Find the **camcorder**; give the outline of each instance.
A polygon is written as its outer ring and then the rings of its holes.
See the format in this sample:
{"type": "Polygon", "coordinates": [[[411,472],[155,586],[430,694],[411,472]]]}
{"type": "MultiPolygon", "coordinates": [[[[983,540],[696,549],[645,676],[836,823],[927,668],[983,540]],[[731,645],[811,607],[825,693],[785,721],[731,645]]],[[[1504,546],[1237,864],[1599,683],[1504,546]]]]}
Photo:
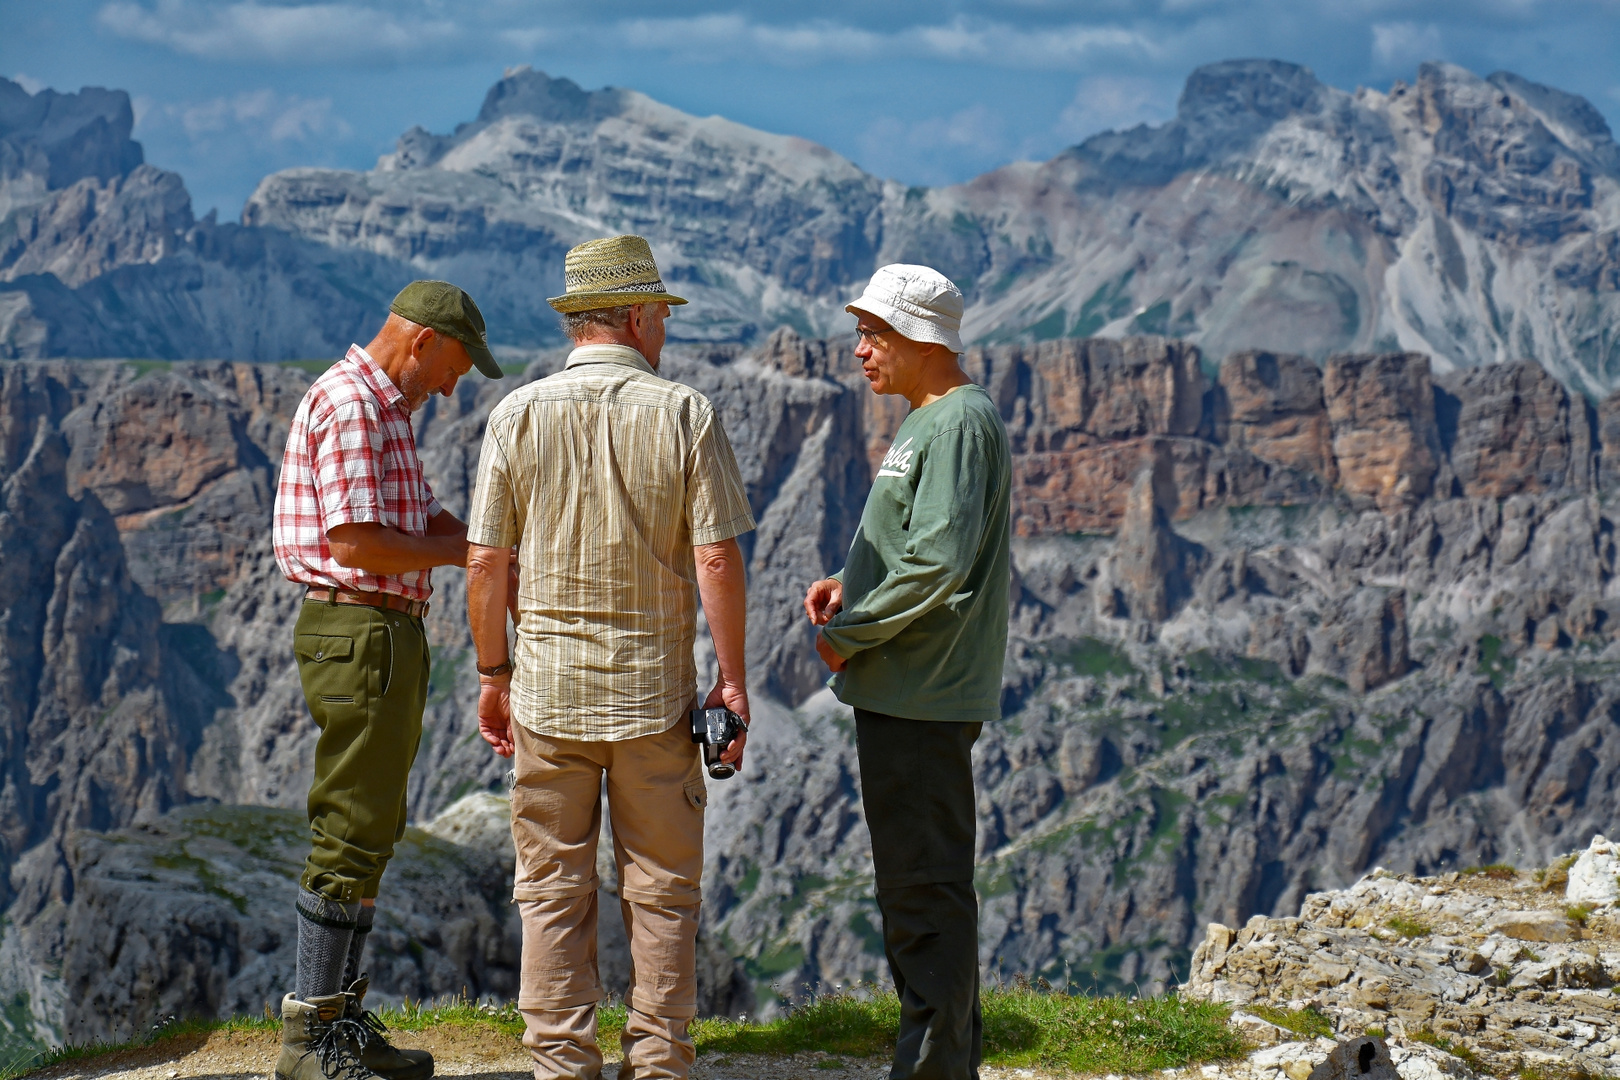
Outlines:
{"type": "Polygon", "coordinates": [[[693,710],[690,714],[691,738],[693,743],[701,745],[704,764],[710,777],[718,780],[728,778],[735,774],[736,770],[733,766],[721,760],[721,756],[746,726],[739,715],[724,707],[693,710]]]}

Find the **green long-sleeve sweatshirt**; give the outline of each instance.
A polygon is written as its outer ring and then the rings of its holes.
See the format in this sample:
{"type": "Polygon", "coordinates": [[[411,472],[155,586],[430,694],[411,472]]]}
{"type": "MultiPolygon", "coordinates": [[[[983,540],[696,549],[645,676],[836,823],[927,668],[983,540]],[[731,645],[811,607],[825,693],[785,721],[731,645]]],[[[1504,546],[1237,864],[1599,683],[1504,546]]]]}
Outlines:
{"type": "Polygon", "coordinates": [[[870,711],[914,719],[978,723],[999,718],[1001,681],[1008,626],[1010,454],[1005,428],[989,396],[977,385],[966,385],[907,415],[876,477],[840,579],[844,587],[843,608],[822,630],[832,649],[849,660],[847,668],[828,682],[841,702],[870,711]]]}

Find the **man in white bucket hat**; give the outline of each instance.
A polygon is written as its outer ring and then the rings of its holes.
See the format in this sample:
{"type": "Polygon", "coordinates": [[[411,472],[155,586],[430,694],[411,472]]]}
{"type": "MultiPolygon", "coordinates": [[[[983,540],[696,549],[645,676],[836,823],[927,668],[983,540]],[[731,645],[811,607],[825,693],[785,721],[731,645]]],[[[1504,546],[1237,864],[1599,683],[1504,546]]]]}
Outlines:
{"type": "Polygon", "coordinates": [[[857,317],[857,354],[875,393],[902,395],[912,405],[877,473],[843,571],[811,585],[804,602],[837,697],[854,708],[864,807],[871,835],[877,897],[888,963],[902,1005],[892,1079],[967,1080],[978,1076],[981,1036],[978,984],[977,907],[973,884],[975,806],[970,751],[985,721],[998,719],[1008,617],[1010,453],[1003,422],[988,395],[959,366],[962,293],[931,267],[895,264],[878,269],[861,297],[846,308],[857,317]]]}

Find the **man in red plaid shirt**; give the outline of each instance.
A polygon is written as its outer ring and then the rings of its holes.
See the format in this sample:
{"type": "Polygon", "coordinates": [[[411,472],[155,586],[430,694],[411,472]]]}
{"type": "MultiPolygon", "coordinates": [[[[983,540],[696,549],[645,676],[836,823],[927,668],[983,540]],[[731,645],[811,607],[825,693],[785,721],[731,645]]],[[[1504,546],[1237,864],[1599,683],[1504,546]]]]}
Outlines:
{"type": "Polygon", "coordinates": [[[273,547],[287,579],[307,587],[293,642],[306,702],[320,730],[308,807],[313,844],[299,888],[296,989],[283,999],[283,1044],[275,1070],[276,1080],[368,1080],[424,1080],[434,1072],[431,1054],[391,1048],[362,1004],[368,982],[358,969],[364,941],[372,926],[381,877],[406,824],[406,783],[419,743],[429,675],[429,653],[423,629],[433,566],[467,564],[466,525],[439,505],[423,477],[410,415],[436,393],[448,396],[473,366],[492,379],[503,375],[485,343],[485,323],[471,296],[446,282],[415,281],[399,293],[384,326],[365,348],[356,345],[312,385],[292,422],[276,499],[273,547]]]}

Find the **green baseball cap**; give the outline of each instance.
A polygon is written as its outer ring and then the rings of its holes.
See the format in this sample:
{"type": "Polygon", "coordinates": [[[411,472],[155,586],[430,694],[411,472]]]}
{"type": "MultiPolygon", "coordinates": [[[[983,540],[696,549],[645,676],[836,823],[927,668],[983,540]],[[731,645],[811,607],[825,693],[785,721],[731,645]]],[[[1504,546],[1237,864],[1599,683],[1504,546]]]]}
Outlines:
{"type": "Polygon", "coordinates": [[[478,307],[469,294],[451,283],[433,280],[419,280],[412,282],[399,292],[389,308],[392,312],[412,322],[452,337],[461,342],[478,370],[487,377],[495,379],[502,378],[504,373],[488,348],[485,336],[485,322],[478,307]]]}

